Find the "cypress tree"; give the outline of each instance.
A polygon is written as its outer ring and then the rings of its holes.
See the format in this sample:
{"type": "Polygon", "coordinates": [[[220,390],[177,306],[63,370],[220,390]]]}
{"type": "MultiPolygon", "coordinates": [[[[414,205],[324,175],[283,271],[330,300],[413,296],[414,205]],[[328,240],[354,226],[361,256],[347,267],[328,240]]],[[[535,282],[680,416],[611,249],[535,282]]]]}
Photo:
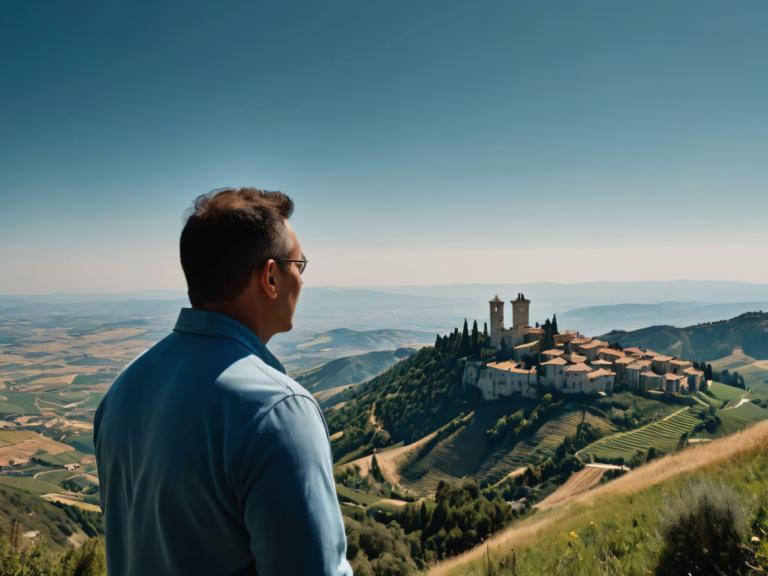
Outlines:
{"type": "Polygon", "coordinates": [[[471,335],[471,349],[473,353],[476,353],[477,351],[479,340],[479,333],[476,319],[474,320],[471,335]]]}
{"type": "Polygon", "coordinates": [[[462,331],[460,345],[459,349],[462,354],[467,353],[469,350],[470,341],[469,338],[469,333],[467,320],[465,319],[462,331]]]}
{"type": "Polygon", "coordinates": [[[559,334],[557,323],[556,314],[553,314],[552,325],[552,334],[554,335],[559,334]]]}

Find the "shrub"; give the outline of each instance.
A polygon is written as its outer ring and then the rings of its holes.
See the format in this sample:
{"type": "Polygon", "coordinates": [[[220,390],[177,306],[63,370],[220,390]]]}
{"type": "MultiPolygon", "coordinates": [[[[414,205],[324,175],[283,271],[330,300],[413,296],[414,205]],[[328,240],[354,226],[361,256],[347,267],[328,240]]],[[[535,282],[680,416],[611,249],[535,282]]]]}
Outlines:
{"type": "Polygon", "coordinates": [[[747,556],[743,544],[746,535],[748,508],[733,490],[727,486],[708,481],[690,485],[675,501],[671,502],[662,529],[664,547],[655,573],[659,576],[678,574],[689,574],[693,576],[735,576],[745,574],[747,556]]]}

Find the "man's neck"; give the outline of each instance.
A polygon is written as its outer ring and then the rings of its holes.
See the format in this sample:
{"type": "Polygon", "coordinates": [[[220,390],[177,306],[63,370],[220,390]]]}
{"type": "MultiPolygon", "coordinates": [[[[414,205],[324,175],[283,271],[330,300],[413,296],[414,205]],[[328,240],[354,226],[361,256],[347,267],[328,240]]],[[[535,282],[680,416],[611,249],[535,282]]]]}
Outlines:
{"type": "Polygon", "coordinates": [[[198,306],[196,308],[226,315],[236,320],[247,327],[258,336],[265,346],[274,334],[262,320],[262,316],[249,308],[245,309],[242,305],[236,302],[213,302],[198,306]]]}

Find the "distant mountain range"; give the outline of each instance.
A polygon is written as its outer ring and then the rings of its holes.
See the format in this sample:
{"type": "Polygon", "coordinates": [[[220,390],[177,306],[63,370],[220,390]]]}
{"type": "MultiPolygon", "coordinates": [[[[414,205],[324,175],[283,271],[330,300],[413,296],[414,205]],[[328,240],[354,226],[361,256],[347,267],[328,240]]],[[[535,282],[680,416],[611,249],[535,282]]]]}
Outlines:
{"type": "MultiPolygon", "coordinates": [[[[275,337],[275,342],[298,343],[317,333],[339,328],[363,331],[381,328],[442,332],[463,322],[463,318],[477,319],[481,327],[488,316],[488,301],[497,293],[505,301],[521,291],[532,299],[531,322],[542,322],[556,312],[561,328],[573,328],[588,334],[604,333],[614,329],[632,330],[651,323],[680,326],[732,317],[747,310],[768,309],[768,285],[739,282],[678,280],[674,281],[629,282],[468,284],[353,288],[347,287],[305,287],[302,291],[292,331],[275,337]],[[640,311],[637,306],[652,305],[640,311]]],[[[189,305],[183,290],[104,294],[0,295],[0,318],[17,317],[34,320],[51,319],[52,325],[60,326],[63,318],[73,316],[80,320],[97,315],[113,322],[129,317],[150,317],[162,329],[171,329],[180,307],[189,305]]]]}
{"type": "Polygon", "coordinates": [[[768,312],[747,312],[729,320],[695,325],[683,328],[666,325],[652,326],[632,331],[616,330],[606,333],[601,338],[612,343],[617,342],[623,346],[636,346],[693,360],[714,360],[731,354],[734,348],[740,348],[749,356],[763,359],[768,358],[768,312]]]}

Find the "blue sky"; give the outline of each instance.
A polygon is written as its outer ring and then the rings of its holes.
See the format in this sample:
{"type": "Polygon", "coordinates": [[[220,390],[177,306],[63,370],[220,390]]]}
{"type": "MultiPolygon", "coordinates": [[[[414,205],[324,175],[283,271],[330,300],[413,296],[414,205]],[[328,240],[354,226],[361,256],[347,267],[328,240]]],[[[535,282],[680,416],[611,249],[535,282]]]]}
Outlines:
{"type": "Polygon", "coordinates": [[[701,1],[361,2],[18,2],[0,1],[0,292],[113,291],[184,287],[176,255],[183,213],[197,194],[229,184],[284,190],[297,201],[293,224],[311,261],[305,281],[313,285],[380,285],[476,282],[720,279],[767,282],[768,210],[768,4],[759,0],[734,3],[701,1]]]}

